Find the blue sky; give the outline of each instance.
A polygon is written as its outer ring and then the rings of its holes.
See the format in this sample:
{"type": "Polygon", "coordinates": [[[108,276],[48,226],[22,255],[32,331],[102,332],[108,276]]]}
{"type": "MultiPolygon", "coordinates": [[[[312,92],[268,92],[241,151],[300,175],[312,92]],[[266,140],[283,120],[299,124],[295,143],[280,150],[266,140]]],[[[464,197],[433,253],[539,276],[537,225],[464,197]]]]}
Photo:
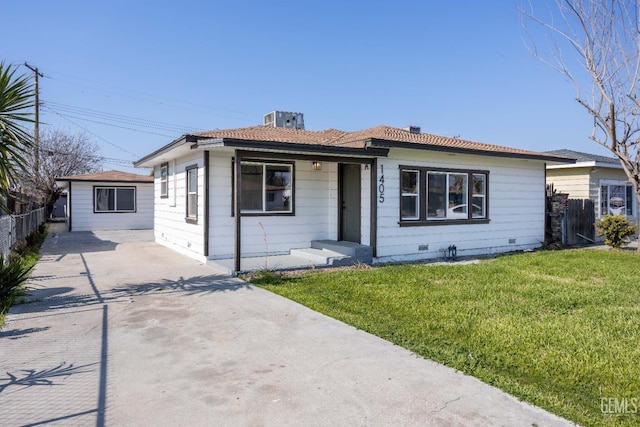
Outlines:
{"type": "MultiPolygon", "coordinates": [[[[2,0],[1,61],[18,64],[28,61],[46,75],[40,80],[43,126],[61,128],[73,133],[85,131],[100,148],[102,156],[119,161],[107,161],[103,168],[135,171],[120,160],[133,161],[167,144],[186,131],[241,127],[261,124],[263,115],[274,110],[303,112],[307,130],[334,128],[351,131],[383,124],[398,127],[417,124],[424,132],[540,151],[565,148],[602,154],[608,153],[588,139],[593,121],[574,99],[574,88],[568,81],[530,56],[525,46],[517,9],[522,0],[394,1],[317,0],[293,2],[273,1],[139,1],[33,0],[26,2],[2,0]]],[[[545,8],[548,0],[533,0],[535,5],[545,8]]]]}

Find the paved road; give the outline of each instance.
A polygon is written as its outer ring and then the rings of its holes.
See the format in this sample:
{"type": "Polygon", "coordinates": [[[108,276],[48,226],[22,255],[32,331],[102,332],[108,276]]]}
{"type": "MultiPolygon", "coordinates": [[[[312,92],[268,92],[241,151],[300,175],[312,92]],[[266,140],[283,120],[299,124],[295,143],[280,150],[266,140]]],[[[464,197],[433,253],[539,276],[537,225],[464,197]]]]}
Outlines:
{"type": "Polygon", "coordinates": [[[13,307],[0,337],[0,424],[4,426],[40,425],[91,426],[227,425],[231,426],[332,425],[486,425],[553,426],[567,425],[566,421],[517,400],[470,377],[414,355],[401,348],[201,264],[151,242],[151,232],[66,233],[55,223],[42,249],[42,256],[30,282],[32,302],[13,307]]]}

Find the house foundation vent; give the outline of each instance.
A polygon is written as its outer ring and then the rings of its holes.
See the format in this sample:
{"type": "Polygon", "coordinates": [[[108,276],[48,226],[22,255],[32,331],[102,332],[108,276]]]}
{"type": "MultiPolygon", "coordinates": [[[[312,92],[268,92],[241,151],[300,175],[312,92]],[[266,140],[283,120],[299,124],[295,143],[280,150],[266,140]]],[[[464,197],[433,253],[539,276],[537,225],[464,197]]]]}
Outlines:
{"type": "Polygon", "coordinates": [[[274,111],[264,115],[264,125],[267,126],[294,129],[304,130],[304,124],[303,113],[288,112],[278,111],[274,111]]]}

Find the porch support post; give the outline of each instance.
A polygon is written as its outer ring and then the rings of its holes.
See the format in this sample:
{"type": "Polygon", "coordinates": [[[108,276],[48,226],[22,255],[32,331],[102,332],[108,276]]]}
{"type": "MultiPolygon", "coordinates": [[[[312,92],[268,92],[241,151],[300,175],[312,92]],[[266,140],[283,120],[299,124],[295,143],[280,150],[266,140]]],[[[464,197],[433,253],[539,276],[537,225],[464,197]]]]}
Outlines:
{"type": "Polygon", "coordinates": [[[210,209],[209,202],[210,204],[209,173],[209,151],[205,150],[204,153],[204,196],[205,200],[204,211],[204,245],[203,252],[205,257],[209,257],[209,221],[210,209]]]}
{"type": "Polygon", "coordinates": [[[370,167],[370,178],[371,182],[370,189],[370,244],[372,248],[372,256],[377,258],[377,217],[378,219],[377,210],[378,199],[377,187],[378,189],[377,180],[377,158],[373,158],[370,167]]]}
{"type": "Polygon", "coordinates": [[[234,176],[233,178],[235,195],[234,200],[234,205],[233,207],[235,223],[234,239],[235,243],[234,248],[234,269],[233,273],[238,273],[241,268],[241,208],[241,154],[239,150],[235,150],[234,161],[234,176]]]}

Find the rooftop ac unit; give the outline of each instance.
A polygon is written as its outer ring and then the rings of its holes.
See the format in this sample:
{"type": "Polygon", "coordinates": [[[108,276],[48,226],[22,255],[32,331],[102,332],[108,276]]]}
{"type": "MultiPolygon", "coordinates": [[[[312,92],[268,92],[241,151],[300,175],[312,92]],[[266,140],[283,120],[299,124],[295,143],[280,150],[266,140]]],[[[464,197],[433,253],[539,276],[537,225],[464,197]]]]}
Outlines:
{"type": "Polygon", "coordinates": [[[293,129],[297,129],[304,130],[304,121],[302,113],[287,112],[279,111],[274,111],[269,113],[264,116],[264,125],[269,126],[293,129]]]}

